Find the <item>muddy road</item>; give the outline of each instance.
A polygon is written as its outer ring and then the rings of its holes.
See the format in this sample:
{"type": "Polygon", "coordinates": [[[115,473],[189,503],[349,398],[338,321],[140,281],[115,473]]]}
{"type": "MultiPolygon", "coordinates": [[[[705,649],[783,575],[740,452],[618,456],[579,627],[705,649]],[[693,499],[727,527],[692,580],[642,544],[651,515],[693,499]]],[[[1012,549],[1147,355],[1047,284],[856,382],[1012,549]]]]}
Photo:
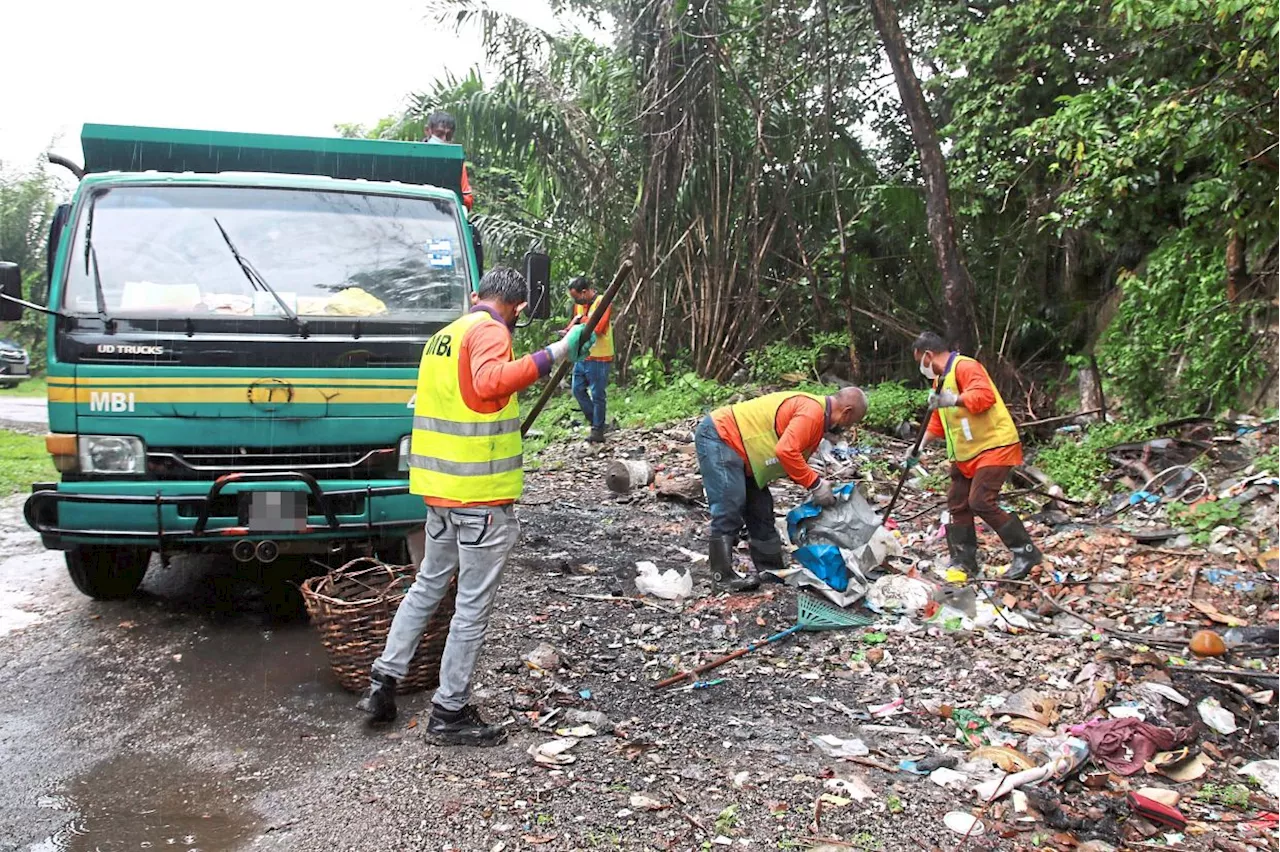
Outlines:
{"type": "Polygon", "coordinates": [[[351,699],[333,681],[316,635],[301,617],[281,614],[260,587],[235,576],[216,559],[178,559],[167,572],[154,565],[140,596],[127,602],[95,602],[81,595],[68,579],[60,554],[47,552],[21,519],[21,496],[0,503],[0,660],[5,687],[0,692],[0,849],[79,852],[149,848],[217,850],[245,848],[272,826],[272,797],[295,784],[320,757],[363,733],[350,714],[351,699]]]}

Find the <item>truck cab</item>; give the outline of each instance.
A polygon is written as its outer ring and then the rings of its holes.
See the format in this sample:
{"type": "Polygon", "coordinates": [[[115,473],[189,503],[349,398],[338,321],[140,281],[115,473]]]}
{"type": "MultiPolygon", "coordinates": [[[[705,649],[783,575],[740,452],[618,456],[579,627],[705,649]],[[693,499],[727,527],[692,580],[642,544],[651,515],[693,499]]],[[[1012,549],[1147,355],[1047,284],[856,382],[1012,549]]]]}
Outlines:
{"type": "MultiPolygon", "coordinates": [[[[417,367],[424,341],[467,309],[480,274],[474,235],[459,196],[463,155],[460,146],[95,125],[83,127],[85,166],[70,205],[55,218],[49,251],[48,306],[25,305],[48,313],[48,446],[61,481],[35,484],[24,510],[47,548],[63,550],[70,576],[81,591],[96,598],[126,597],[140,585],[153,555],[214,551],[244,562],[270,563],[281,557],[328,560],[352,550],[403,556],[405,536],[424,522],[424,502],[407,491],[407,468],[417,367]]],[[[0,319],[14,319],[16,268],[4,268],[0,319]]]]}

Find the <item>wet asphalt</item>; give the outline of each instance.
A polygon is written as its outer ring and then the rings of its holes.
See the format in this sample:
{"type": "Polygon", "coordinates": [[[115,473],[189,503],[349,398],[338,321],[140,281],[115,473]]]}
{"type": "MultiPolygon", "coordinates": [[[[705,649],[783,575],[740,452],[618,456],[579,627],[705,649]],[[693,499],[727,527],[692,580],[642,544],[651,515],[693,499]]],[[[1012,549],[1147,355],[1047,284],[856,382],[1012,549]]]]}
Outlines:
{"type": "Polygon", "coordinates": [[[354,700],[332,677],[319,639],[299,609],[281,612],[276,597],[229,559],[184,558],[163,569],[155,558],[139,596],[123,602],[96,602],[78,593],[68,577],[60,553],[47,552],[21,519],[22,496],[0,500],[0,851],[57,852],[162,849],[215,851],[253,848],[281,824],[321,765],[332,765],[375,745],[352,711],[354,700]]]}

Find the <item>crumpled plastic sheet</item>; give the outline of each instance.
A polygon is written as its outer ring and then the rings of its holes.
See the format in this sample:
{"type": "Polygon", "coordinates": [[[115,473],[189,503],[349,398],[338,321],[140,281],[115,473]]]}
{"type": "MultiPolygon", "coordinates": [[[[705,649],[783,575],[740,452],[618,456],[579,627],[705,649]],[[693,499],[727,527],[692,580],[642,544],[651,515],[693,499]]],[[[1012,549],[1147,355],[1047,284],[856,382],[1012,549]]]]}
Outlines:
{"type": "Polygon", "coordinates": [[[788,537],[798,549],[793,556],[801,568],[773,573],[785,582],[815,589],[837,604],[847,606],[862,598],[870,585],[866,575],[890,557],[903,555],[901,545],[892,534],[881,526],[879,517],[854,484],[847,484],[834,489],[838,501],[833,506],[822,508],[807,501],[787,514],[788,537]]]}

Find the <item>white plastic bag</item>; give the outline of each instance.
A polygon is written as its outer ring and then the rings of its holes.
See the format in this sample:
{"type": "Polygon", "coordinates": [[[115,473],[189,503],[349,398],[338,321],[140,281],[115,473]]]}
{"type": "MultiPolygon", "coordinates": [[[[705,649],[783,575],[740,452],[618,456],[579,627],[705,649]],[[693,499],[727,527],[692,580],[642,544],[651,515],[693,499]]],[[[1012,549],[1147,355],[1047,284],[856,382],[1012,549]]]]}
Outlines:
{"type": "Polygon", "coordinates": [[[682,573],[673,568],[659,574],[656,564],[643,560],[636,563],[638,572],[635,581],[637,589],[641,594],[647,594],[667,600],[678,600],[692,595],[692,575],[686,571],[682,573]]]}

